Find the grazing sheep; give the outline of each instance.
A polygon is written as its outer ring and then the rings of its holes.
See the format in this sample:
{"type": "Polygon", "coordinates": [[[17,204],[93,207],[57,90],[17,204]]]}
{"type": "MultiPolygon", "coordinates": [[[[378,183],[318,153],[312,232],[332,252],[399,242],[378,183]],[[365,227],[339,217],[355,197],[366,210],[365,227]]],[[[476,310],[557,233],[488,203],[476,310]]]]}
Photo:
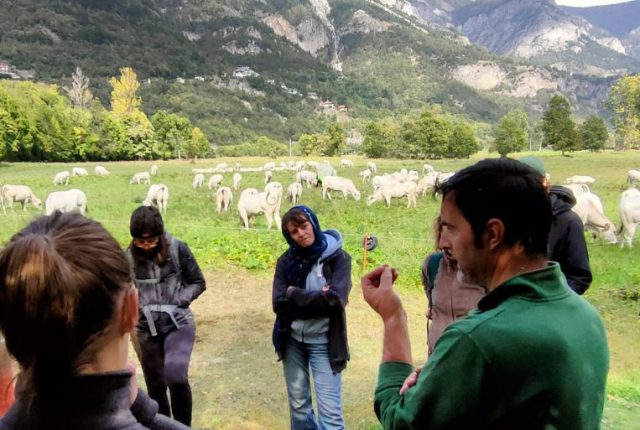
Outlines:
{"type": "Polygon", "coordinates": [[[640,222],[640,191],[634,187],[622,192],[619,205],[619,212],[621,220],[620,234],[622,235],[621,243],[621,247],[627,246],[631,249],[633,240],[637,227],[640,222]]]}
{"type": "Polygon", "coordinates": [[[249,220],[257,214],[264,213],[267,220],[268,228],[272,227],[274,220],[276,224],[276,228],[280,229],[280,217],[279,210],[281,203],[282,193],[278,195],[277,191],[270,191],[260,192],[254,188],[249,188],[242,191],[237,206],[239,214],[244,224],[246,230],[251,226],[249,220]]]}
{"type": "Polygon", "coordinates": [[[593,177],[589,176],[585,176],[575,175],[577,176],[568,177],[565,182],[568,184],[584,184],[588,185],[592,184],[596,181],[593,177]]]}
{"type": "Polygon", "coordinates": [[[268,170],[274,170],[276,166],[275,162],[268,162],[264,164],[263,169],[263,170],[267,171],[268,170]]]}
{"type": "Polygon", "coordinates": [[[265,184],[267,184],[271,181],[273,174],[271,170],[265,170],[264,175],[264,180],[265,184]]]}
{"type": "Polygon", "coordinates": [[[375,162],[371,161],[370,160],[367,164],[368,169],[373,173],[377,173],[377,166],[375,162]]]}
{"type": "Polygon", "coordinates": [[[105,176],[109,176],[110,174],[110,173],[107,169],[102,166],[96,166],[94,170],[95,175],[98,176],[104,177],[105,176]]]}
{"type": "Polygon", "coordinates": [[[139,184],[143,183],[146,184],[150,184],[150,176],[149,172],[139,172],[134,174],[130,180],[129,184],[135,184],[133,183],[139,184]]]}
{"type": "Polygon", "coordinates": [[[216,193],[216,209],[217,213],[221,213],[221,211],[228,211],[231,203],[233,199],[233,195],[231,189],[225,186],[219,188],[216,193]]]}
{"type": "Polygon", "coordinates": [[[362,182],[364,183],[370,181],[371,181],[371,177],[372,173],[369,169],[366,169],[362,171],[358,174],[362,177],[362,182]]]}
{"type": "Polygon", "coordinates": [[[205,177],[203,173],[197,173],[194,177],[192,184],[193,189],[200,188],[203,186],[205,177]]]}
{"type": "Polygon", "coordinates": [[[235,190],[239,190],[241,181],[242,179],[242,175],[239,173],[234,173],[232,180],[233,180],[233,187],[235,190]]]}
{"type": "Polygon", "coordinates": [[[370,205],[377,201],[384,201],[388,208],[391,203],[391,198],[401,198],[406,196],[408,200],[407,207],[416,207],[417,183],[410,181],[399,183],[389,183],[381,186],[373,192],[374,193],[367,198],[367,205],[370,205]]]}
{"type": "Polygon", "coordinates": [[[86,169],[85,168],[77,167],[73,167],[72,170],[72,175],[73,177],[77,176],[79,177],[88,176],[88,173],[86,169]]]}
{"type": "Polygon", "coordinates": [[[423,168],[422,173],[425,174],[430,172],[434,172],[435,170],[432,166],[432,165],[425,163],[424,165],[423,163],[423,168]]]}
{"type": "Polygon", "coordinates": [[[417,187],[417,193],[424,196],[428,190],[432,189],[436,186],[439,176],[438,172],[432,171],[423,176],[418,182],[417,187]]]}
{"type": "Polygon", "coordinates": [[[341,167],[346,168],[352,168],[353,166],[353,161],[351,160],[345,159],[341,159],[340,162],[341,167]]]}
{"type": "Polygon", "coordinates": [[[307,184],[307,188],[310,188],[312,186],[316,186],[318,183],[317,173],[311,171],[303,170],[296,174],[296,181],[301,183],[304,182],[307,184]]]}
{"type": "Polygon", "coordinates": [[[166,213],[168,202],[169,194],[168,187],[163,184],[154,184],[149,187],[147,195],[142,205],[149,206],[153,205],[157,207],[160,212],[166,213]]]}
{"type": "Polygon", "coordinates": [[[210,178],[208,182],[208,188],[211,189],[219,187],[221,183],[223,180],[223,176],[220,174],[215,174],[210,177],[210,178]]]}
{"type": "Polygon", "coordinates": [[[594,239],[597,233],[601,234],[604,241],[611,244],[617,243],[616,231],[614,223],[609,220],[605,215],[603,205],[601,199],[596,195],[590,192],[582,191],[574,194],[577,203],[570,209],[579,216],[583,224],[584,229],[592,231],[594,239]]]}
{"type": "Polygon", "coordinates": [[[62,184],[66,185],[69,183],[70,173],[67,171],[61,171],[63,172],[59,172],[54,176],[53,181],[53,185],[62,185],[62,184]]]}
{"type": "Polygon", "coordinates": [[[26,212],[26,204],[31,203],[35,208],[42,209],[42,202],[31,190],[28,186],[22,185],[13,185],[5,184],[0,190],[0,202],[4,213],[6,213],[5,205],[9,207],[13,210],[13,205],[17,202],[21,203],[22,210],[26,212]]]}
{"type": "Polygon", "coordinates": [[[287,189],[287,197],[289,200],[293,205],[297,205],[300,199],[302,192],[303,188],[302,186],[299,182],[295,182],[291,184],[290,184],[287,189]]]}
{"type": "Polygon", "coordinates": [[[151,175],[157,175],[158,171],[158,166],[155,164],[154,164],[150,167],[150,171],[151,175]]]}
{"type": "Polygon", "coordinates": [[[84,192],[78,189],[70,189],[72,190],[52,192],[48,195],[45,202],[45,215],[50,215],[57,210],[64,213],[69,212],[78,212],[83,215],[85,215],[87,208],[87,198],[84,192]]]}
{"type": "Polygon", "coordinates": [[[328,176],[323,179],[322,185],[322,193],[323,199],[328,196],[330,201],[331,199],[330,190],[338,191],[342,192],[345,200],[347,200],[347,197],[350,193],[356,201],[360,201],[360,193],[355,187],[351,179],[346,178],[342,177],[332,176],[328,176]]]}
{"type": "Polygon", "coordinates": [[[640,171],[632,169],[628,171],[628,176],[627,181],[629,185],[634,186],[638,182],[640,182],[640,171]]]}

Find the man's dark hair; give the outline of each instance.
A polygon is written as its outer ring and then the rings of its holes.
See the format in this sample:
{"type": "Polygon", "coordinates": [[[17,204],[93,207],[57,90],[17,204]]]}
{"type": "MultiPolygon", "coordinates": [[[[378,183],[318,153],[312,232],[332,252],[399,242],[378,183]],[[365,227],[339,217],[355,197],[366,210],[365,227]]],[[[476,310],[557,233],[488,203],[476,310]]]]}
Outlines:
{"type": "Polygon", "coordinates": [[[511,245],[521,242],[527,253],[534,255],[547,255],[547,242],[552,216],[550,200],[543,187],[541,174],[523,163],[507,158],[481,160],[473,165],[461,170],[445,182],[437,186],[436,192],[443,194],[443,200],[450,194],[453,201],[470,224],[474,234],[474,245],[481,247],[481,238],[488,220],[495,218],[500,219],[505,227],[504,243],[511,245]]]}

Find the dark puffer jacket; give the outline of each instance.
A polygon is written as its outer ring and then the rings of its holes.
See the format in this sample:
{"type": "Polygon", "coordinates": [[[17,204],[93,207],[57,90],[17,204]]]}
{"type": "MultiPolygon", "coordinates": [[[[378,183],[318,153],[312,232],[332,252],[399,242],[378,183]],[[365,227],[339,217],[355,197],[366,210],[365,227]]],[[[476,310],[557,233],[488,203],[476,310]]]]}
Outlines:
{"type": "Polygon", "coordinates": [[[584,228],[579,216],[570,209],[575,205],[576,200],[571,190],[561,186],[553,186],[550,191],[553,218],[548,241],[548,256],[549,260],[558,262],[570,288],[578,294],[583,294],[589,287],[592,281],[588,252],[584,236],[584,228]]]}
{"type": "MultiPolygon", "coordinates": [[[[170,234],[165,232],[165,238],[169,244],[173,240],[177,243],[179,261],[177,265],[172,261],[171,251],[165,265],[159,266],[152,260],[141,260],[136,258],[132,259],[134,267],[135,284],[139,291],[140,308],[143,308],[148,305],[175,305],[179,307],[172,313],[179,325],[194,323],[192,313],[188,307],[197,297],[205,291],[206,287],[204,276],[187,244],[174,238],[170,234]],[[180,267],[180,273],[176,270],[180,267]]],[[[155,326],[159,333],[167,333],[175,328],[175,323],[167,313],[153,312],[155,326]]],[[[148,322],[142,312],[138,325],[138,330],[149,330],[148,322]]]]}

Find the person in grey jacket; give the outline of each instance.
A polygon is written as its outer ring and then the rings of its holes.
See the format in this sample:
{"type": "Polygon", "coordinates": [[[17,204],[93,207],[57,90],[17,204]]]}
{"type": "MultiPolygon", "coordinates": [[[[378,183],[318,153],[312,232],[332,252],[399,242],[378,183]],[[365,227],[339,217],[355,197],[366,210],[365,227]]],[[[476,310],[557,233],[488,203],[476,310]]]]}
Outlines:
{"type": "Polygon", "coordinates": [[[139,356],[149,394],[159,405],[160,413],[170,416],[187,425],[191,425],[192,413],[192,395],[188,377],[189,363],[195,340],[195,321],[189,306],[206,288],[205,279],[189,247],[166,232],[159,210],[151,206],[141,206],[134,211],[131,217],[130,230],[133,239],[128,249],[128,256],[134,272],[134,281],[140,297],[140,317],[136,329],[139,356]],[[170,404],[167,394],[167,389],[171,397],[170,404]]]}
{"type": "Polygon", "coordinates": [[[276,351],[283,364],[289,400],[291,426],[292,430],[333,429],[344,429],[341,392],[341,372],[346,366],[349,356],[344,308],[347,304],[351,285],[351,257],[342,248],[342,236],[335,230],[322,231],[318,219],[311,209],[305,206],[294,206],[282,217],[282,232],[290,248],[278,259],[273,282],[273,309],[277,316],[274,326],[273,340],[276,351]],[[313,412],[309,374],[310,369],[313,376],[318,408],[318,420],[313,412]]]}
{"type": "Polygon", "coordinates": [[[133,288],[129,264],[117,241],[98,223],[75,213],[56,213],[37,219],[15,235],[0,252],[0,326],[8,351],[18,362],[21,368],[16,385],[16,400],[0,422],[0,430],[144,430],[185,430],[187,426],[158,414],[158,405],[137,387],[133,363],[128,363],[130,339],[138,320],[138,291],[133,288]]]}

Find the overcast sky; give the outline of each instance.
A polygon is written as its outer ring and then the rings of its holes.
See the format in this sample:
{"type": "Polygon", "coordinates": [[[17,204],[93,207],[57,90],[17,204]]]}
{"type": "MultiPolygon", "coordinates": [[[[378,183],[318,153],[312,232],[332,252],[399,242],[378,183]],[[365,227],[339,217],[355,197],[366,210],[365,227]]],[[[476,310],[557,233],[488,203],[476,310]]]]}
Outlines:
{"type": "Polygon", "coordinates": [[[631,0],[555,0],[558,5],[572,6],[579,7],[585,7],[611,4],[627,2],[631,0]]]}

